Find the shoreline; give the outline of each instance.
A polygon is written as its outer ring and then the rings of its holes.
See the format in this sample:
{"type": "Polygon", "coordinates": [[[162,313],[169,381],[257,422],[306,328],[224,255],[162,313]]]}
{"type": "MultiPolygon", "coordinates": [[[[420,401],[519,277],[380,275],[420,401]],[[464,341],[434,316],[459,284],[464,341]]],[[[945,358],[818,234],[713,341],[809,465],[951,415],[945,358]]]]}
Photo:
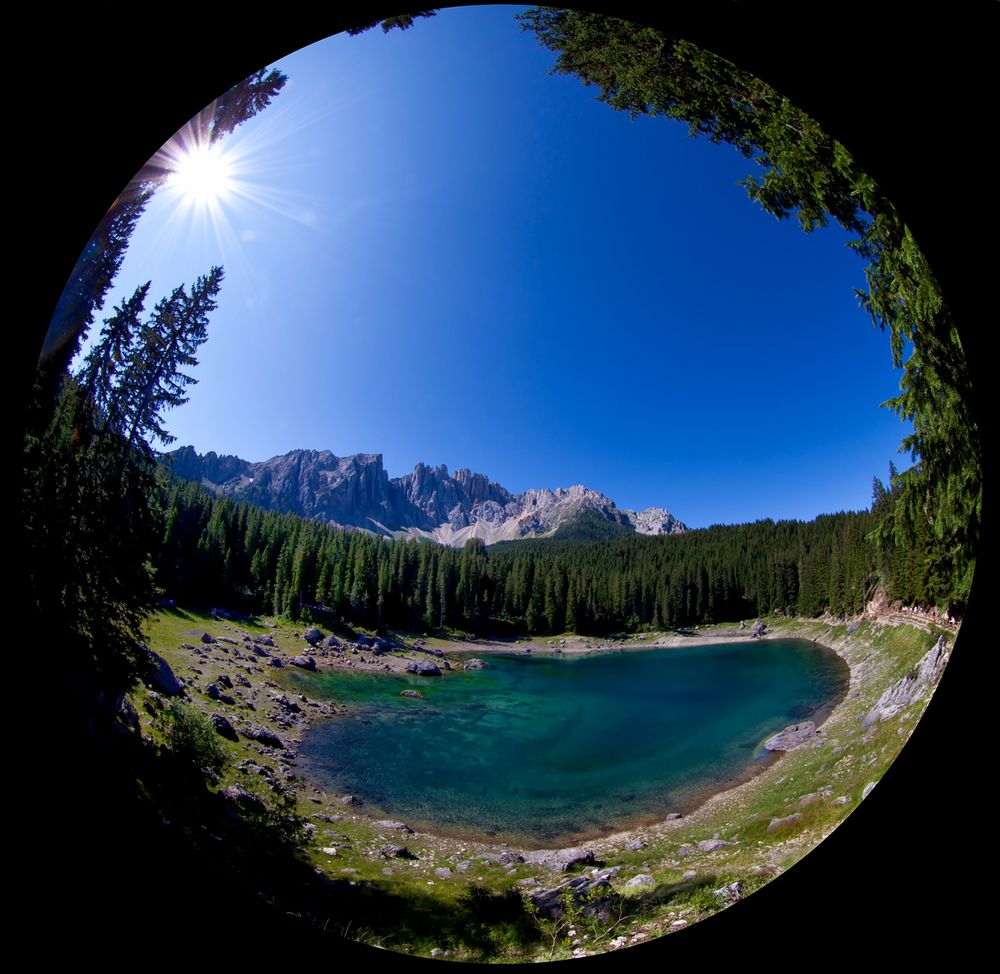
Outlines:
{"type": "MultiPolygon", "coordinates": [[[[847,684],[838,698],[812,715],[820,740],[826,735],[822,728],[841,713],[855,684],[857,662],[853,663],[844,645],[830,645],[809,634],[802,621],[794,619],[770,629],[760,637],[740,629],[706,630],[684,633],[658,634],[650,639],[597,640],[592,637],[565,637],[559,640],[547,640],[543,646],[532,640],[520,640],[509,643],[488,640],[458,641],[458,645],[442,651],[444,660],[452,653],[469,658],[501,654],[523,655],[529,648],[532,655],[559,656],[611,655],[615,653],[716,645],[722,642],[746,644],[776,639],[804,639],[835,653],[849,668],[847,684]]],[[[605,834],[578,838],[568,845],[541,846],[522,837],[459,832],[445,834],[415,823],[414,833],[433,842],[476,844],[485,849],[511,849],[536,856],[544,854],[556,855],[578,848],[594,848],[595,852],[641,838],[659,838],[681,827],[689,827],[714,812],[720,805],[761,785],[782,765],[781,758],[789,752],[775,751],[755,761],[721,787],[711,785],[696,793],[696,803],[690,811],[676,810],[673,818],[656,818],[605,834]]],[[[356,665],[339,655],[317,659],[318,670],[404,673],[411,656],[375,656],[373,660],[364,656],[356,665]]],[[[314,721],[310,718],[295,736],[295,752],[314,721]]],[[[335,798],[311,778],[303,782],[328,798],[335,798]]],[[[416,647],[407,651],[427,658],[428,654],[440,659],[434,651],[416,647]]],[[[362,818],[375,823],[381,813],[355,812],[362,818]]]]}

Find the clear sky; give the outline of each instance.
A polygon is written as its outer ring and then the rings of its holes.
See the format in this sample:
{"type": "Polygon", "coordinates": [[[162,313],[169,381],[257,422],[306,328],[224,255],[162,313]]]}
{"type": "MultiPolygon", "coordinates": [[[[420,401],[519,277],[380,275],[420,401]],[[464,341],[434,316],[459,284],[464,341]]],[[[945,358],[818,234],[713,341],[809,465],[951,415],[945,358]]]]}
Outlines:
{"type": "Polygon", "coordinates": [[[160,190],[140,221],[105,313],[149,278],[156,299],[221,263],[227,274],[187,404],[166,415],[177,442],[257,461],[298,448],[383,454],[390,477],[408,472],[418,461],[483,472],[512,491],[584,483],[626,508],[665,507],[690,526],[815,515],[870,506],[872,475],[884,478],[909,427],[879,404],[899,391],[887,339],[860,309],[853,289],[864,287],[863,263],[844,246],[849,238],[835,226],[805,235],[794,221],[777,221],[750,202],[737,182],[755,169],[733,149],[690,138],[683,123],[616,114],[573,77],[548,76],[555,58],[514,22],[515,7],[448,9],[408,30],[329,38],[276,63],[290,81],[269,107],[222,142],[236,190],[218,201],[215,222],[177,191],[160,190]]]}

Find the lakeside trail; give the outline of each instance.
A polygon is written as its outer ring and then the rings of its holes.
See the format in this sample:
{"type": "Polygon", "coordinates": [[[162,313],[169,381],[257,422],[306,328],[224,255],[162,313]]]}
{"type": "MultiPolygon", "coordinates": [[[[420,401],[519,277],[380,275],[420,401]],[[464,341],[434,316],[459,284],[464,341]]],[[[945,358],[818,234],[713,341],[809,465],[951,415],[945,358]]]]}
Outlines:
{"type": "MultiPolygon", "coordinates": [[[[585,655],[756,641],[748,629],[722,625],[677,633],[639,634],[607,640],[577,636],[515,641],[415,638],[387,651],[349,644],[310,646],[301,627],[264,619],[259,626],[179,612],[158,616],[149,642],[175,672],[189,700],[216,724],[223,717],[233,734],[231,771],[218,787],[259,794],[261,781],[278,791],[294,789],[299,814],[308,822],[305,852],[319,872],[335,880],[379,886],[401,896],[425,896],[430,886],[446,910],[472,881],[499,893],[515,890],[542,909],[544,923],[560,924],[556,889],[579,897],[598,893],[625,897],[638,918],[617,928],[614,937],[591,933],[549,953],[551,959],[613,950],[681,928],[740,899],[784,871],[821,841],[866,797],[901,748],[928,701],[933,685],[884,718],[868,720],[885,696],[911,677],[938,638],[950,646],[955,628],[900,616],[870,615],[853,621],[768,619],[765,638],[805,638],[835,651],[851,672],[846,694],[828,713],[815,715],[816,730],[792,749],[749,768],[744,778],[705,798],[694,810],[557,849],[529,848],[483,836],[456,838],[411,828],[407,823],[373,818],[357,796],[328,794],[303,777],[295,759],[302,738],[316,720],[335,719],[347,710],[343,704],[313,699],[301,691],[309,670],[402,673],[414,662],[438,665],[443,680],[471,658],[506,653],[585,655]]],[[[446,937],[397,945],[410,954],[461,950],[446,937]]]]}

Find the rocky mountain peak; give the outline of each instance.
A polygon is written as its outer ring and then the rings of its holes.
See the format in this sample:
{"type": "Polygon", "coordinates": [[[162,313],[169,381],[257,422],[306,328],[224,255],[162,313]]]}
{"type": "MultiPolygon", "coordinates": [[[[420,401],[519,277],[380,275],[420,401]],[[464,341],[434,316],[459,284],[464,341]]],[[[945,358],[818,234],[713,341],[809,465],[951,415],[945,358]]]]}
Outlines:
{"type": "Polygon", "coordinates": [[[580,484],[567,487],[534,489],[515,495],[483,474],[462,467],[451,476],[445,463],[434,467],[418,462],[410,474],[390,479],[384,468],[382,454],[358,454],[340,458],[328,450],[295,450],[259,463],[209,453],[199,457],[192,447],[183,447],[162,458],[179,476],[198,481],[214,490],[264,507],[321,519],[338,526],[357,528],[391,536],[417,536],[459,546],[473,536],[488,543],[555,534],[561,527],[586,514],[621,526],[615,530],[648,534],[678,533],[686,528],[663,508],[651,508],[639,513],[619,510],[611,499],[580,484]]]}

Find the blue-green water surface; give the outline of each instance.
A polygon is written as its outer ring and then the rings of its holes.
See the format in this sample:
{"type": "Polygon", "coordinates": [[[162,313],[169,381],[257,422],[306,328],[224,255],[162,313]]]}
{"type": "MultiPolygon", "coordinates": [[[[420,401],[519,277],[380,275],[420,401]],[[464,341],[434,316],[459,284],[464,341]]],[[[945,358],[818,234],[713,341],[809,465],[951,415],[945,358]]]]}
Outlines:
{"type": "Polygon", "coordinates": [[[709,794],[753,772],[765,738],[798,719],[821,719],[845,692],[849,669],[832,651],[803,640],[766,640],[755,642],[581,656],[489,655],[490,669],[452,672],[440,678],[335,671],[295,675],[295,682],[307,693],[350,705],[350,713],[317,722],[304,738],[298,757],[299,770],[331,793],[357,795],[372,813],[441,834],[494,837],[539,846],[565,844],[690,810],[709,794]],[[426,699],[400,697],[400,689],[420,688],[426,699]]]}

